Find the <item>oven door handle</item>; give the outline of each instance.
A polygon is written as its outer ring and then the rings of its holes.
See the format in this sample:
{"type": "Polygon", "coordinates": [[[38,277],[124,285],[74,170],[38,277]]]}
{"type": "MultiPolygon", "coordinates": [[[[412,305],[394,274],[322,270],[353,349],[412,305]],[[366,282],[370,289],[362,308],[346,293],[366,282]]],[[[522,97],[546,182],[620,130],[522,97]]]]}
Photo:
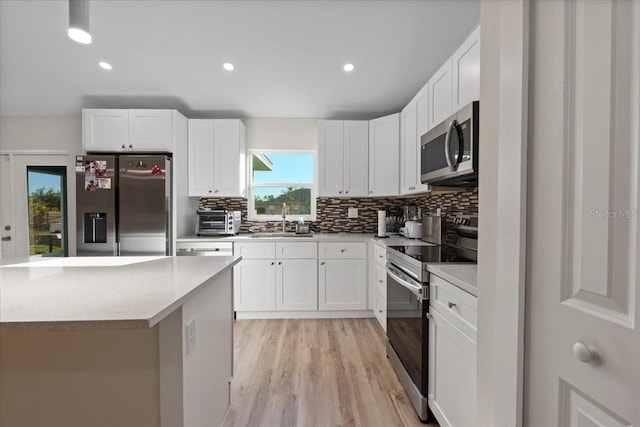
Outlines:
{"type": "Polygon", "coordinates": [[[403,279],[397,275],[393,273],[391,269],[388,268],[386,273],[398,283],[409,290],[421,300],[422,300],[423,296],[422,287],[413,284],[403,279]]]}

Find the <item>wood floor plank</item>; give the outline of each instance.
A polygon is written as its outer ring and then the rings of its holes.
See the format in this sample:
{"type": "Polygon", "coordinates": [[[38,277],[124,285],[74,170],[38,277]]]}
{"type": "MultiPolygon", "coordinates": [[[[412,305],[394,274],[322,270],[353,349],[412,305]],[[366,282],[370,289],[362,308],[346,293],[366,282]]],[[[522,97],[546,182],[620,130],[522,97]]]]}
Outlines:
{"type": "Polygon", "coordinates": [[[224,427],[264,426],[269,427],[285,426],[298,427],[365,426],[398,427],[428,426],[437,427],[437,423],[429,424],[420,423],[386,356],[385,335],[375,319],[279,319],[275,320],[236,320],[234,327],[234,376],[231,387],[231,404],[224,427]]]}

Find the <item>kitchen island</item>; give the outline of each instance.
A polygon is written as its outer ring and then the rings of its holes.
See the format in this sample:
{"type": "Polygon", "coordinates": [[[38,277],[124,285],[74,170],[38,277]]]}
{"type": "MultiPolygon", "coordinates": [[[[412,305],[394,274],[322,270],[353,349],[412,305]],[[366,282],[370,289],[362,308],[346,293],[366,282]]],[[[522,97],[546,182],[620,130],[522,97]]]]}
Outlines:
{"type": "Polygon", "coordinates": [[[0,425],[59,426],[115,425],[122,426],[212,426],[221,424],[229,404],[229,382],[232,375],[233,353],[233,266],[240,262],[240,257],[98,257],[42,259],[37,261],[1,259],[0,276],[0,425]]]}

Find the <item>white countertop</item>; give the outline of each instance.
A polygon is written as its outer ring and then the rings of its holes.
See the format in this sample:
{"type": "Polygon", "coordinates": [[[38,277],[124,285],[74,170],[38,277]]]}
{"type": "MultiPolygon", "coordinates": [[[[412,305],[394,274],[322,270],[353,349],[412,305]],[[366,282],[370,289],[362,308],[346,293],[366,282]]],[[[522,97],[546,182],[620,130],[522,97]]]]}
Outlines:
{"type": "Polygon", "coordinates": [[[153,326],[178,307],[205,282],[229,269],[239,261],[241,257],[78,257],[74,258],[42,258],[38,260],[0,259],[0,330],[54,330],[148,328],[153,326]]]}
{"type": "Polygon", "coordinates": [[[298,241],[303,242],[307,241],[324,242],[371,242],[384,247],[396,245],[412,245],[423,246],[428,244],[418,239],[410,239],[397,235],[391,235],[386,238],[380,238],[376,237],[375,233],[313,233],[308,237],[298,237],[294,236],[286,237],[254,237],[257,233],[241,233],[234,236],[224,236],[220,237],[212,236],[186,236],[176,239],[179,242],[204,242],[208,241],[217,242],[223,241],[240,242],[283,241],[298,241]]]}
{"type": "Polygon", "coordinates": [[[468,292],[477,297],[477,264],[463,263],[427,263],[427,270],[431,273],[451,283],[465,291],[468,292]]]}

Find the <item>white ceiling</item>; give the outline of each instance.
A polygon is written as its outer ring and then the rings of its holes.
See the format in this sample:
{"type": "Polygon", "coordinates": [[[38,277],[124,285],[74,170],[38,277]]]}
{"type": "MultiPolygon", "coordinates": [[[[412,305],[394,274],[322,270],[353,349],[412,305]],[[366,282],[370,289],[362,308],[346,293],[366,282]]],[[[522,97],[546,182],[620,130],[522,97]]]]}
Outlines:
{"type": "Polygon", "coordinates": [[[368,1],[257,1],[91,0],[91,45],[80,45],[67,37],[68,5],[67,0],[0,0],[0,115],[76,115],[84,107],[113,108],[176,108],[189,117],[289,117],[367,119],[398,111],[404,106],[479,22],[480,0],[368,1]],[[104,72],[96,63],[101,60],[111,62],[113,70],[104,72]],[[347,61],[355,64],[355,71],[348,74],[341,69],[347,61]],[[237,67],[230,73],[221,68],[227,60],[237,67]]]}

